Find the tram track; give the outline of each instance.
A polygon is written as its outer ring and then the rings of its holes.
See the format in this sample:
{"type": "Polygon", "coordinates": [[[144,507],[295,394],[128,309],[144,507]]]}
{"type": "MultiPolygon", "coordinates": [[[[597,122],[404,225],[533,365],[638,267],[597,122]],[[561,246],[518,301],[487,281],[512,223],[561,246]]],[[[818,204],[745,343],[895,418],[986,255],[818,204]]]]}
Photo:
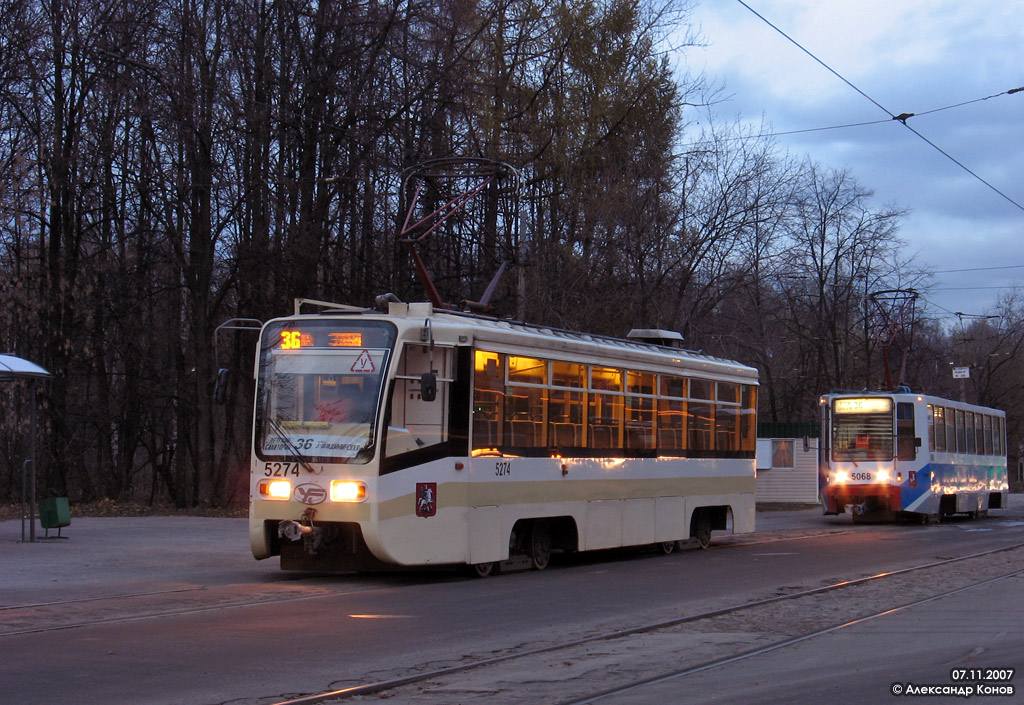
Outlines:
{"type": "Polygon", "coordinates": [[[202,587],[185,587],[173,589],[103,595],[35,603],[12,605],[0,605],[0,612],[41,608],[68,605],[100,602],[104,601],[175,594],[202,590],[202,587]]]}
{"type": "Polygon", "coordinates": [[[1024,575],[1019,566],[1024,555],[1024,542],[962,556],[950,557],[915,566],[701,612],[475,660],[279,701],[273,705],[309,705],[368,701],[381,696],[413,704],[494,702],[494,696],[514,690],[519,700],[556,705],[582,705],[651,683],[677,678],[764,653],[997,581],[1024,575]],[[579,693],[582,683],[596,684],[579,693]],[[694,663],[695,653],[704,657],[694,663]]]}
{"type": "Polygon", "coordinates": [[[1024,569],[1008,573],[907,603],[902,605],[877,611],[871,614],[794,637],[782,640],[770,645],[750,650],[736,655],[718,659],[695,666],[668,672],[640,680],[627,683],[599,692],[577,698],[559,701],[554,705],[590,705],[615,696],[650,686],[681,678],[770,653],[779,649],[791,646],[852,627],[915,607],[995,583],[1004,580],[1024,575],[1024,569]]]}
{"type": "Polygon", "coordinates": [[[95,596],[84,598],[0,607],[3,620],[0,630],[0,638],[171,617],[264,606],[292,602],[330,598],[372,589],[374,586],[343,590],[304,585],[297,586],[244,588],[229,585],[216,587],[200,586],[158,591],[95,596]]]}

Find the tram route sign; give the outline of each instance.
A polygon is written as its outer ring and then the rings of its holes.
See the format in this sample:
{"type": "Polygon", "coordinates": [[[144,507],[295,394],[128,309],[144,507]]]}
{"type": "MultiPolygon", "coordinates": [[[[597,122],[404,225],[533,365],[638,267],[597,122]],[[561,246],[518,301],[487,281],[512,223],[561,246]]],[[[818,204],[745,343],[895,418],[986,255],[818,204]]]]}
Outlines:
{"type": "Polygon", "coordinates": [[[952,375],[953,379],[966,379],[970,378],[970,368],[965,366],[960,367],[952,367],[952,375]]]}

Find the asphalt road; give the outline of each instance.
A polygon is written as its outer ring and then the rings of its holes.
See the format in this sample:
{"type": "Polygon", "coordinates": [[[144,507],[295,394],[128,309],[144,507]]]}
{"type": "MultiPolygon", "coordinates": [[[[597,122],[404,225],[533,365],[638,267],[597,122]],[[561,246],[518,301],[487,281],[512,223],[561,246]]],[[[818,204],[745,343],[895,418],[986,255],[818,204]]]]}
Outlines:
{"type": "MultiPolygon", "coordinates": [[[[979,521],[956,521],[935,526],[851,525],[848,517],[823,518],[817,509],[789,512],[759,512],[757,535],[718,538],[710,551],[689,550],[666,557],[640,552],[611,552],[554,561],[547,571],[504,575],[481,580],[461,578],[449,571],[353,576],[305,576],[281,573],[274,562],[254,562],[248,552],[246,520],[197,518],[77,519],[64,531],[69,540],[20,544],[20,521],[0,524],[0,703],[60,705],[86,703],[260,704],[502,653],[527,645],[538,646],[865,576],[1024,541],[1024,497],[1013,496],[1010,507],[979,521]]],[[[1001,617],[1020,601],[1019,579],[1010,594],[996,589],[984,597],[989,610],[972,622],[979,633],[1005,634],[992,648],[1003,648],[1007,659],[984,658],[978,664],[1024,668],[1019,645],[1015,651],[1006,644],[1022,632],[1014,620],[1011,639],[1001,617]]],[[[842,635],[841,653],[857,654],[853,668],[865,671],[879,648],[877,632],[842,635]]],[[[924,645],[962,650],[958,631],[922,628],[924,645]]],[[[755,692],[756,682],[740,667],[726,678],[736,697],[755,692]]],[[[809,644],[809,654],[789,662],[826,670],[833,661],[809,644]]],[[[949,653],[917,650],[918,665],[934,665],[940,675],[949,653]]],[[[921,609],[941,616],[946,608],[921,609]]],[[[791,671],[779,678],[807,677],[791,671]]]]}

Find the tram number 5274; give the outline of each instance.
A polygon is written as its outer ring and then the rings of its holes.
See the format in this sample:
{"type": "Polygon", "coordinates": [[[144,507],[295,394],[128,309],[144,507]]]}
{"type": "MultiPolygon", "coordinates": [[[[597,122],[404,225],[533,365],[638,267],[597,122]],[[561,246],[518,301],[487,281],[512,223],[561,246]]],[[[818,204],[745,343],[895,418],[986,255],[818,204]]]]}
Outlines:
{"type": "Polygon", "coordinates": [[[297,477],[299,476],[299,463],[295,462],[266,462],[264,469],[264,477],[286,477],[290,475],[297,477]]]}
{"type": "Polygon", "coordinates": [[[495,476],[511,476],[511,461],[499,461],[495,463],[495,476]]]}

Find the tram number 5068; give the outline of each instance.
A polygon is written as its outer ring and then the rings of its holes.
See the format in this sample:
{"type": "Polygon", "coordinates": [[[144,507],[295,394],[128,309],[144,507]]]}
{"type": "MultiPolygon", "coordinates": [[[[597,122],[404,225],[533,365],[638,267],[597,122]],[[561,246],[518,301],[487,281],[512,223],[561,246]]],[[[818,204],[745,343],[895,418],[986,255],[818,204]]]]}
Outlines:
{"type": "Polygon", "coordinates": [[[495,465],[495,476],[511,476],[511,461],[498,461],[495,465]]]}

